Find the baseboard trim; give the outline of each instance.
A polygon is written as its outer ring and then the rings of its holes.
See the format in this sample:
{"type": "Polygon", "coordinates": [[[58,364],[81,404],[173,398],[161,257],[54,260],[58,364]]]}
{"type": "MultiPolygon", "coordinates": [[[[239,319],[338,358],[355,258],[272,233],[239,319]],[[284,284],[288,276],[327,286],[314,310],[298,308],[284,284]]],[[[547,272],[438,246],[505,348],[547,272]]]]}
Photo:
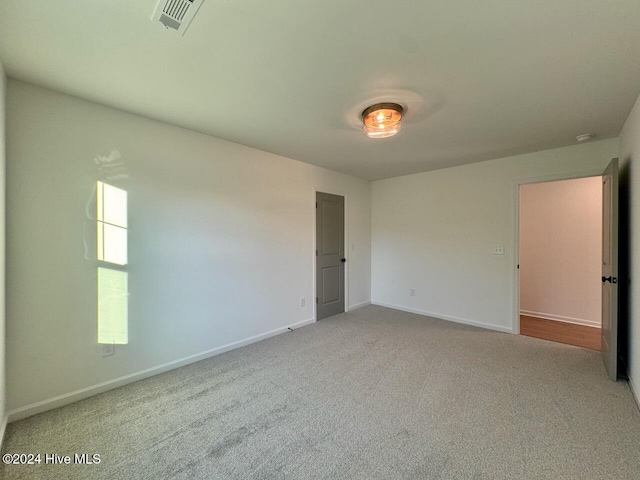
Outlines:
{"type": "Polygon", "coordinates": [[[4,414],[2,419],[2,423],[0,426],[0,449],[1,451],[4,441],[4,440],[6,429],[8,422],[8,414],[4,414]]]}
{"type": "Polygon", "coordinates": [[[358,304],[352,305],[349,307],[347,311],[351,311],[360,308],[370,305],[371,305],[371,301],[366,301],[358,304]]]}
{"type": "Polygon", "coordinates": [[[507,327],[485,323],[467,319],[440,314],[401,306],[397,305],[374,301],[370,304],[384,307],[431,317],[456,323],[479,327],[482,328],[507,333],[513,333],[512,327],[507,327]]]}
{"type": "Polygon", "coordinates": [[[543,319],[558,321],[568,323],[597,328],[601,328],[600,323],[595,321],[590,320],[564,316],[558,315],[532,311],[524,310],[520,310],[520,315],[535,317],[543,319]]]}
{"type": "Polygon", "coordinates": [[[628,384],[631,391],[633,397],[640,412],[640,396],[639,398],[636,392],[640,392],[640,390],[636,389],[632,380],[631,376],[629,376],[628,380],[628,384]]]}
{"type": "Polygon", "coordinates": [[[302,321],[235,342],[163,364],[87,387],[9,411],[5,417],[5,422],[11,422],[67,405],[92,396],[141,380],[200,361],[289,331],[313,323],[315,319],[307,319],[302,321]]]}

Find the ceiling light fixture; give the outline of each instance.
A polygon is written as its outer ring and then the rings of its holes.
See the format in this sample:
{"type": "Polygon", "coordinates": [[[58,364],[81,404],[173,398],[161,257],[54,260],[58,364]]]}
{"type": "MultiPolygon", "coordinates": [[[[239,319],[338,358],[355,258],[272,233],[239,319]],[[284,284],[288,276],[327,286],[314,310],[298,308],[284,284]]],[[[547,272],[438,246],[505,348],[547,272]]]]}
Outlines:
{"type": "Polygon", "coordinates": [[[396,134],[400,131],[402,126],[401,122],[404,110],[401,105],[394,103],[380,103],[368,107],[362,112],[363,130],[364,134],[371,138],[384,138],[392,136],[396,134]]]}
{"type": "Polygon", "coordinates": [[[584,142],[589,141],[593,139],[595,135],[591,133],[586,133],[588,134],[582,134],[575,137],[577,142],[584,142]]]}

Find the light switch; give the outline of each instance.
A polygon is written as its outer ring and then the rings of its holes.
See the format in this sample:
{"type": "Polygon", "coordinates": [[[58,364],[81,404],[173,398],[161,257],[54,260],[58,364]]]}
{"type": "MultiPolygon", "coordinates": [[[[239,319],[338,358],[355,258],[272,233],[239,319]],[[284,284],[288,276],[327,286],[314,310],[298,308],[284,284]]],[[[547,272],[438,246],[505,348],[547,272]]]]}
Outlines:
{"type": "Polygon", "coordinates": [[[493,255],[504,255],[504,245],[495,245],[493,249],[493,255]]]}

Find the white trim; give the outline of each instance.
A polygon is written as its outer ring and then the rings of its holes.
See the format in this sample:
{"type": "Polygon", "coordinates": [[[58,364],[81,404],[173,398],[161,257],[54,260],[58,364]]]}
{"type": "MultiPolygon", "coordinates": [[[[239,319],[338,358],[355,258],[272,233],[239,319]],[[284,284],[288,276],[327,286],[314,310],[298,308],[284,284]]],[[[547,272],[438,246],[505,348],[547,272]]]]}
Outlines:
{"type": "Polygon", "coordinates": [[[364,301],[366,302],[361,302],[361,303],[349,306],[346,311],[351,311],[360,308],[370,305],[371,305],[371,301],[364,301]]]}
{"type": "Polygon", "coordinates": [[[4,415],[2,419],[2,423],[0,426],[0,449],[1,451],[4,441],[4,439],[8,422],[8,413],[4,414],[4,415]]]}
{"type": "Polygon", "coordinates": [[[519,295],[520,291],[518,263],[519,263],[519,235],[520,185],[567,180],[591,177],[602,176],[603,170],[590,169],[585,171],[563,173],[534,177],[512,180],[513,195],[515,200],[512,204],[513,235],[512,239],[512,243],[514,255],[511,260],[511,266],[514,273],[514,280],[512,284],[512,331],[515,335],[520,333],[520,308],[519,295]]]}
{"type": "Polygon", "coordinates": [[[636,393],[636,392],[640,392],[640,390],[636,389],[633,382],[631,377],[629,376],[628,380],[628,384],[633,397],[639,410],[640,410],[640,398],[636,393]]]}
{"type": "Polygon", "coordinates": [[[190,356],[179,359],[154,367],[100,383],[12,410],[7,413],[8,421],[11,422],[85,399],[103,392],[172,370],[190,364],[272,337],[309,324],[313,323],[315,319],[307,319],[302,321],[235,342],[231,343],[190,356]]]}
{"type": "MultiPolygon", "coordinates": [[[[348,214],[349,210],[348,205],[348,193],[338,190],[334,190],[330,188],[325,188],[313,186],[313,200],[310,202],[313,207],[313,247],[312,251],[313,265],[312,271],[313,275],[312,283],[313,289],[312,299],[317,296],[316,273],[316,266],[317,259],[315,254],[317,247],[316,217],[317,213],[316,209],[317,193],[324,193],[344,197],[344,255],[346,259],[344,271],[345,301],[345,311],[349,311],[349,271],[350,267],[349,248],[349,227],[348,214]]],[[[313,301],[313,319],[317,322],[317,303],[313,301]]]]}
{"type": "Polygon", "coordinates": [[[558,315],[539,312],[530,311],[526,310],[520,310],[520,315],[522,315],[544,319],[557,321],[561,322],[574,324],[591,327],[597,328],[601,328],[601,323],[597,321],[564,316],[558,315]]]}
{"type": "Polygon", "coordinates": [[[384,307],[407,312],[421,315],[443,320],[482,328],[507,333],[512,333],[511,327],[508,327],[485,323],[477,321],[435,313],[425,311],[376,301],[371,301],[371,304],[384,307]]]}

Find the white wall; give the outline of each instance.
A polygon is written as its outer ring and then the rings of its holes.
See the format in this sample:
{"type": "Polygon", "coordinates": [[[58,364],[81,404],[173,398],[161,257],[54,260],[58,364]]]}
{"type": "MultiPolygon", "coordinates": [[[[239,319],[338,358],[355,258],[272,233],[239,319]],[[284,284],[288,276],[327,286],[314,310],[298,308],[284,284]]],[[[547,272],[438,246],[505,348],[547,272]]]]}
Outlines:
{"type": "Polygon", "coordinates": [[[1,61],[0,61],[0,447],[2,444],[6,422],[6,386],[5,323],[6,302],[5,287],[5,269],[6,265],[5,248],[5,195],[6,183],[5,168],[6,164],[5,155],[6,151],[5,144],[5,116],[6,94],[6,79],[1,61]]]}
{"type": "Polygon", "coordinates": [[[625,190],[625,198],[620,206],[627,211],[628,230],[623,234],[626,238],[628,253],[628,274],[631,280],[627,293],[628,311],[624,311],[628,316],[628,346],[628,360],[629,376],[635,392],[636,396],[640,396],[640,172],[640,96],[621,131],[620,142],[621,184],[625,190]],[[622,203],[628,204],[623,207],[622,203]]]}
{"type": "Polygon", "coordinates": [[[556,175],[601,172],[612,158],[618,155],[618,139],[613,139],[573,146],[374,182],[372,186],[372,302],[505,331],[511,331],[516,317],[516,257],[515,253],[517,181],[529,179],[549,180],[556,175]],[[504,245],[505,255],[492,255],[494,245],[504,245]],[[408,295],[411,288],[415,289],[415,297],[408,295]]]}
{"type": "Polygon", "coordinates": [[[8,91],[8,274],[12,280],[8,285],[8,406],[14,419],[120,384],[112,380],[154,368],[182,359],[195,360],[200,353],[313,319],[313,289],[315,189],[347,194],[347,239],[351,246],[348,257],[348,298],[350,307],[370,300],[370,186],[369,182],[22,83],[10,79],[8,91]],[[116,356],[103,358],[96,340],[96,261],[84,258],[83,229],[93,256],[95,223],[87,220],[84,210],[96,180],[101,178],[94,159],[119,151],[130,179],[112,183],[129,191],[129,345],[116,347],[116,356]],[[300,297],[306,297],[306,308],[299,307],[300,297]]]}
{"type": "Polygon", "coordinates": [[[523,185],[520,189],[519,244],[520,308],[521,314],[590,326],[601,327],[602,217],[602,176],[523,185]]]}

